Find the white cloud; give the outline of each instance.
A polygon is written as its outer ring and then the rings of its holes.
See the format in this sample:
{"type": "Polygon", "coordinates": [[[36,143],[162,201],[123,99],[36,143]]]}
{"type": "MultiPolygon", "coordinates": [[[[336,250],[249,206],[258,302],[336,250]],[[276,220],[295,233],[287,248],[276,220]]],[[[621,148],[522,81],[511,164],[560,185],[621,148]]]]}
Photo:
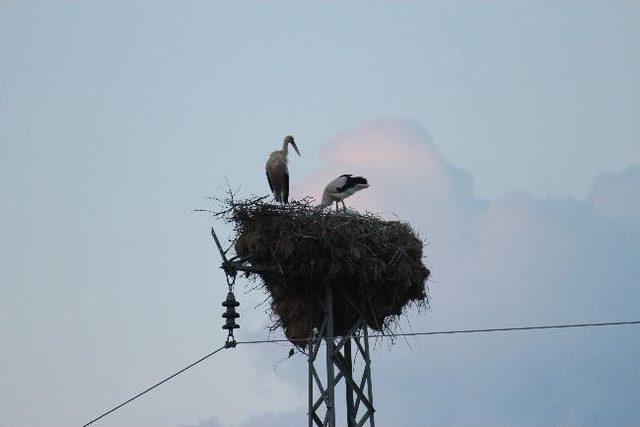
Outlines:
{"type": "Polygon", "coordinates": [[[589,199],[599,212],[618,219],[629,220],[640,223],[640,166],[633,166],[618,174],[610,173],[604,174],[598,177],[593,183],[589,199]]]}
{"type": "MultiPolygon", "coordinates": [[[[595,180],[593,193],[587,200],[563,199],[542,200],[526,194],[512,194],[490,201],[475,198],[470,174],[449,164],[437,150],[427,132],[414,123],[397,120],[374,121],[340,134],[326,144],[322,152],[327,164],[299,184],[297,194],[318,194],[328,180],[343,172],[368,176],[371,187],[347,200],[351,206],[387,214],[394,212],[414,225],[428,242],[425,261],[432,270],[432,309],[425,314],[411,313],[402,327],[423,330],[638,319],[640,311],[640,228],[637,221],[637,195],[640,190],[637,167],[617,175],[605,175],[595,180]]],[[[374,354],[374,385],[379,425],[497,426],[578,425],[639,425],[640,367],[636,361],[640,350],[640,329],[634,326],[618,328],[443,337],[404,341],[399,339],[393,348],[377,342],[374,354]]],[[[301,363],[294,383],[301,390],[307,375],[301,363]]],[[[304,405],[304,395],[296,405],[304,405]]]]}

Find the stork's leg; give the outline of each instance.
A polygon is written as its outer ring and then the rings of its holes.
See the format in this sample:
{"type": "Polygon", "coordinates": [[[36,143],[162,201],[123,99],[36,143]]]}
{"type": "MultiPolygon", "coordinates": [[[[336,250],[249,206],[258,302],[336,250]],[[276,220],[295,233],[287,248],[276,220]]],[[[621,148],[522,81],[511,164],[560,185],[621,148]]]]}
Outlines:
{"type": "Polygon", "coordinates": [[[339,204],[337,203],[340,203],[336,200],[335,204],[336,202],[336,212],[340,211],[339,210],[339,204]]]}
{"type": "Polygon", "coordinates": [[[344,200],[340,201],[342,202],[343,210],[345,213],[347,210],[347,209],[345,205],[344,200]]]}

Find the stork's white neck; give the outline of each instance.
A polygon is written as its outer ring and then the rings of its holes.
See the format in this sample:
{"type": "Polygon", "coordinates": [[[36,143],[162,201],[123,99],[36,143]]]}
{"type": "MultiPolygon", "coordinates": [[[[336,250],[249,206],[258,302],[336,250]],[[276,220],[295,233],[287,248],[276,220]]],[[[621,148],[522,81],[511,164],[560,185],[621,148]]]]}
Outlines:
{"type": "Polygon", "coordinates": [[[282,153],[286,156],[288,153],[288,144],[286,138],[283,142],[282,153]]]}

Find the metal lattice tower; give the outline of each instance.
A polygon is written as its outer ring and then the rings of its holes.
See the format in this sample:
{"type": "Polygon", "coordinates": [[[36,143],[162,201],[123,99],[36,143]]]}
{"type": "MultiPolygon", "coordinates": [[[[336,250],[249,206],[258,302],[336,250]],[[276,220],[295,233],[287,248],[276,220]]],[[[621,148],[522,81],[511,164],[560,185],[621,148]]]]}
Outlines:
{"type": "Polygon", "coordinates": [[[308,427],[321,426],[336,427],[335,394],[336,387],[343,379],[345,387],[347,426],[352,427],[368,425],[375,427],[371,374],[371,365],[367,326],[360,316],[347,334],[334,338],[333,313],[333,289],[328,286],[325,298],[325,316],[321,326],[314,334],[308,349],[308,427]],[[326,374],[323,382],[316,366],[323,340],[325,344],[325,356],[326,374]],[[355,375],[353,360],[359,354],[363,364],[362,370],[355,375]]]}
{"type": "MultiPolygon", "coordinates": [[[[333,289],[330,285],[326,291],[324,303],[325,315],[320,328],[310,332],[308,347],[308,427],[336,427],[335,387],[344,379],[347,427],[361,427],[367,425],[375,427],[371,374],[371,365],[367,325],[361,315],[356,319],[345,335],[334,336],[334,300],[333,289]],[[325,377],[323,382],[320,370],[316,368],[318,361],[318,355],[323,342],[325,343],[325,377]],[[363,365],[356,375],[353,362],[359,355],[363,365]]],[[[226,274],[229,293],[224,304],[227,309],[226,318],[227,322],[223,328],[228,330],[227,347],[235,347],[236,342],[232,331],[240,326],[235,325],[235,319],[239,316],[233,310],[229,310],[228,306],[238,307],[232,292],[238,270],[247,273],[276,272],[274,268],[247,264],[248,258],[233,257],[229,259],[225,256],[230,248],[224,251],[215,232],[212,227],[211,232],[223,261],[221,267],[226,274]]],[[[345,301],[349,302],[347,295],[341,294],[345,301]]],[[[355,313],[358,308],[351,303],[355,313]]]]}

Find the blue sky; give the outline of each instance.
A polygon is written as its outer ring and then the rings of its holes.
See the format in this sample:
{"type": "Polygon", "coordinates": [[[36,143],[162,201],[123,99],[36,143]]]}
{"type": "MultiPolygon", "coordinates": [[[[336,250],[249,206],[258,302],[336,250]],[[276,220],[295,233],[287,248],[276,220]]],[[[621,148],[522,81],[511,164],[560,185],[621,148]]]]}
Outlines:
{"type": "MultiPolygon", "coordinates": [[[[433,270],[431,311],[411,314],[402,327],[420,330],[540,323],[622,320],[638,317],[640,230],[640,8],[636,2],[388,2],[316,3],[270,2],[235,4],[218,2],[3,2],[0,6],[0,206],[3,223],[0,242],[0,368],[0,426],[75,426],[220,343],[220,304],[226,294],[208,233],[211,220],[190,210],[207,205],[205,196],[218,195],[225,176],[247,194],[268,192],[263,167],[267,156],[289,132],[295,136],[303,155],[290,161],[294,197],[318,195],[326,178],[338,172],[361,173],[371,178],[372,188],[353,197],[352,205],[384,213],[391,211],[410,221],[428,241],[426,262],[433,270]]],[[[374,380],[380,424],[464,426],[475,425],[638,425],[640,331],[625,329],[430,339],[375,347],[374,380]]],[[[304,360],[277,364],[289,347],[259,347],[224,354],[106,420],[103,426],[233,426],[301,424],[306,410],[304,360]]],[[[263,338],[268,321],[259,293],[241,293],[242,337],[263,338]]]]}

